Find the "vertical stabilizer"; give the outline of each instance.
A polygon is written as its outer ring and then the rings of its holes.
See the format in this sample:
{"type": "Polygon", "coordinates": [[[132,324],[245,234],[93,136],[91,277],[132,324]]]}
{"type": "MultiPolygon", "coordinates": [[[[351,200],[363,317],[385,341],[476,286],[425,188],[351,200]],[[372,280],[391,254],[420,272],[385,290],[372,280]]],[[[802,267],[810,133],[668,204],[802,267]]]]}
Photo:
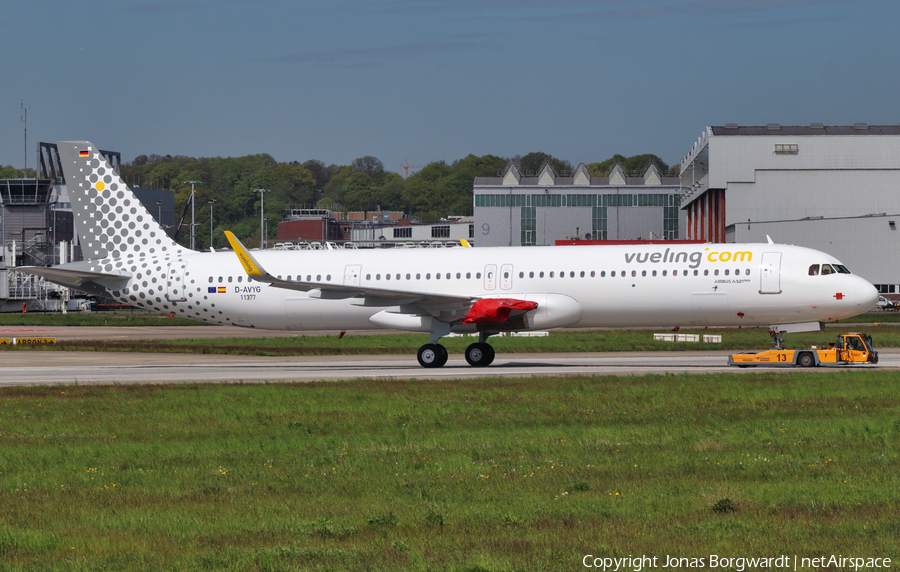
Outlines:
{"type": "Polygon", "coordinates": [[[129,258],[142,256],[175,257],[185,254],[189,251],[173,241],[91,142],[58,142],[57,147],[73,210],[75,227],[80,239],[84,259],[91,260],[129,258]]]}

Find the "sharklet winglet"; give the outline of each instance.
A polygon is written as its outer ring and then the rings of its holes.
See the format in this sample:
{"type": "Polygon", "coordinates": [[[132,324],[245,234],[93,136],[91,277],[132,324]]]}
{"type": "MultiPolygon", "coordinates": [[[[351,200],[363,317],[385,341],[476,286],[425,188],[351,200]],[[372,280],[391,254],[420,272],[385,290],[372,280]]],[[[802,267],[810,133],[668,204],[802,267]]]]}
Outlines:
{"type": "Polygon", "coordinates": [[[259,263],[233,233],[229,231],[224,231],[226,237],[246,272],[249,276],[258,277],[269,277],[270,275],[262,267],[259,263]]]}

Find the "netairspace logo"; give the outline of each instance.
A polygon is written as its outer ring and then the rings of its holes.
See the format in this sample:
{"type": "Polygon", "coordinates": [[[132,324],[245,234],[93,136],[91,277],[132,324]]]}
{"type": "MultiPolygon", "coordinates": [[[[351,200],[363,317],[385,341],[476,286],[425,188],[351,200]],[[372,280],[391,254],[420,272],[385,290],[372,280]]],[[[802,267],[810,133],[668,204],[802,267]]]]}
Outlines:
{"type": "Polygon", "coordinates": [[[851,570],[855,572],[862,570],[887,569],[891,568],[891,558],[861,557],[844,557],[840,555],[813,557],[803,557],[784,555],[773,557],[724,557],[717,555],[694,558],[665,556],[660,564],[660,557],[643,555],[636,557],[632,556],[616,558],[585,555],[582,561],[584,567],[614,572],[623,571],[640,572],[645,569],[693,569],[702,568],[734,570],[740,572],[753,569],[797,570],[828,568],[851,570]]]}

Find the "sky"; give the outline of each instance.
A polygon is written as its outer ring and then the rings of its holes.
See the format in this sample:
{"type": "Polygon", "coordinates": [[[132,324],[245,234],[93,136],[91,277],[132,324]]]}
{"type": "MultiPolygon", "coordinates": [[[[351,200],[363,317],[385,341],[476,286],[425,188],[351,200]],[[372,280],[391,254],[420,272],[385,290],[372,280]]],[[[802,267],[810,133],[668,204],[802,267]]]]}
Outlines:
{"type": "Polygon", "coordinates": [[[34,167],[37,141],[90,140],[102,149],[121,152],[123,162],[143,154],[221,157],[268,153],[278,161],[317,159],[342,165],[367,154],[380,158],[388,171],[444,159],[448,163],[471,154],[507,157],[541,151],[576,164],[601,161],[615,155],[655,154],[671,165],[679,163],[708,124],[900,124],[900,3],[896,0],[333,0],[312,2],[287,0],[82,0],[71,2],[13,0],[0,23],[0,165],[34,167]]]}

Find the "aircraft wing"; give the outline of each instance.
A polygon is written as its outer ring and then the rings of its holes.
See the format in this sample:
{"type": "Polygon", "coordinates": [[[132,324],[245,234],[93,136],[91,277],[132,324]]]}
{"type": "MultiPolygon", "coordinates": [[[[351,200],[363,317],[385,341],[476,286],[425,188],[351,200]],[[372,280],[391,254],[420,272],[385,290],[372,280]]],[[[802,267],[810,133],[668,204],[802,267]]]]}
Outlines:
{"type": "Polygon", "coordinates": [[[249,277],[257,281],[267,283],[275,287],[305,292],[309,292],[312,297],[326,299],[362,298],[362,306],[382,306],[415,305],[436,309],[469,308],[479,298],[475,296],[462,296],[396,289],[390,289],[304,281],[290,281],[281,279],[267,272],[232,232],[224,231],[228,240],[249,277]]]}

